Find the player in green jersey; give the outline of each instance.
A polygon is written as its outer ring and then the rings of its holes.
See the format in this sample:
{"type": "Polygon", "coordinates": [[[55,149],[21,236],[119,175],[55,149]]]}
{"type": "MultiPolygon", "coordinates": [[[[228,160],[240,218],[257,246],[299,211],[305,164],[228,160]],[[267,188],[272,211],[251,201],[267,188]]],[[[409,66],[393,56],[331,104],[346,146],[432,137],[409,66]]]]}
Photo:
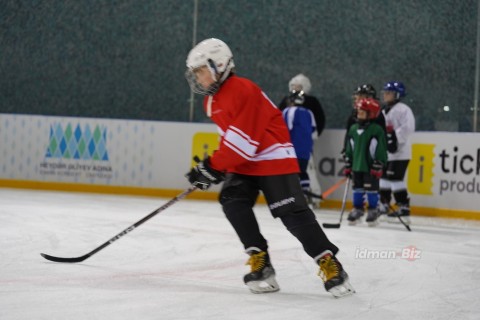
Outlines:
{"type": "Polygon", "coordinates": [[[379,180],[383,173],[384,166],[387,161],[387,147],[385,133],[384,129],[374,121],[378,116],[380,112],[380,105],[374,98],[364,98],[357,102],[357,123],[351,126],[346,136],[345,157],[345,174],[351,178],[353,182],[353,208],[348,217],[349,224],[354,225],[359,222],[364,214],[365,198],[368,205],[368,212],[366,222],[371,226],[376,226],[379,213],[378,208],[379,194],[379,180]]]}

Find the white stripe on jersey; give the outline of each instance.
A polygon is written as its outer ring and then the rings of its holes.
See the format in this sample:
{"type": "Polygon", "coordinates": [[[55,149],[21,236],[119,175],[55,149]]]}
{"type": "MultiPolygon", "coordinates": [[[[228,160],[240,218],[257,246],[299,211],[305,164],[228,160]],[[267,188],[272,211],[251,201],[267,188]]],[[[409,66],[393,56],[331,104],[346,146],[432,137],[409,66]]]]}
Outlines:
{"type": "Polygon", "coordinates": [[[227,130],[224,137],[224,143],[232,149],[243,157],[248,159],[254,156],[258,147],[259,143],[250,139],[250,137],[236,127],[230,126],[227,130]]]}
{"type": "Polygon", "coordinates": [[[286,120],[287,126],[289,130],[292,130],[295,117],[295,113],[297,109],[298,108],[293,106],[291,107],[287,107],[283,112],[284,119],[286,120]]]}
{"type": "Polygon", "coordinates": [[[375,155],[378,143],[378,140],[376,138],[372,138],[371,142],[370,143],[369,149],[370,155],[373,159],[375,159],[375,155]]]}
{"type": "Polygon", "coordinates": [[[249,136],[242,131],[235,127],[231,126],[226,132],[223,141],[224,145],[228,147],[242,157],[250,161],[258,161],[291,158],[296,158],[296,154],[293,146],[290,142],[283,144],[277,143],[267,148],[260,153],[256,154],[259,144],[257,141],[251,140],[249,136]]]}
{"type": "Polygon", "coordinates": [[[290,143],[281,144],[277,143],[264,150],[260,153],[254,158],[249,160],[253,161],[276,160],[288,158],[296,158],[295,150],[292,144],[290,143]]]}
{"type": "Polygon", "coordinates": [[[277,105],[271,101],[269,97],[262,91],[261,90],[262,95],[270,102],[270,105],[276,109],[278,109],[277,105]]]}

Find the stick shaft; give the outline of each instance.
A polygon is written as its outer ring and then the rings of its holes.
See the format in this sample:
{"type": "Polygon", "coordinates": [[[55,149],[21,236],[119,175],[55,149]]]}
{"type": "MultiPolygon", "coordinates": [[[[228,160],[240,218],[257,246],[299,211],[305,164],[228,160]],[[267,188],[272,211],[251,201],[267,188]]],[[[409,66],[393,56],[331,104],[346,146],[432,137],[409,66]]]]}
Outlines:
{"type": "Polygon", "coordinates": [[[48,260],[56,262],[74,263],[83,261],[111,244],[132,231],[144,223],[152,218],[159,213],[163,211],[172,205],[185,197],[197,189],[196,187],[191,187],[184,191],[151,213],[119,233],[101,245],[90,252],[82,256],[70,258],[57,257],[41,253],[41,256],[48,260]]]}

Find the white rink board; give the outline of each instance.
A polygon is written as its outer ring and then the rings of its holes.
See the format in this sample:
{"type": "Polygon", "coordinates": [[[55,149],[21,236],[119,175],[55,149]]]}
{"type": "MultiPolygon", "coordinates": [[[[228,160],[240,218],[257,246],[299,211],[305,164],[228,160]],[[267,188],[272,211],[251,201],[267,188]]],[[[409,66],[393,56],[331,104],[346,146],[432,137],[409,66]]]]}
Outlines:
{"type": "MultiPolygon", "coordinates": [[[[412,138],[412,159],[409,164],[406,180],[412,202],[415,206],[437,208],[478,211],[480,216],[480,133],[422,132],[416,132],[412,138]]],[[[323,191],[340,179],[343,165],[340,153],[342,148],[345,130],[326,130],[316,142],[314,151],[315,161],[323,191]]],[[[340,187],[333,195],[333,199],[341,199],[343,191],[340,187]]]]}
{"type": "MultiPolygon", "coordinates": [[[[0,179],[7,180],[78,183],[98,185],[167,189],[184,189],[189,185],[184,177],[191,165],[194,136],[200,133],[213,134],[217,133],[215,125],[210,124],[85,118],[0,114],[0,179]],[[76,134],[76,144],[64,145],[62,150],[71,149],[73,153],[80,150],[85,152],[75,160],[72,154],[59,156],[51,153],[59,149],[52,140],[56,133],[56,140],[69,139],[76,134]],[[90,139],[97,128],[97,141],[89,153],[78,145],[78,141],[90,139]],[[95,151],[103,152],[104,159],[95,159],[95,151]],[[68,125],[73,133],[69,135],[68,125]]],[[[417,172],[417,176],[409,174],[407,182],[414,206],[458,210],[479,211],[480,203],[480,134],[435,132],[416,132],[413,137],[413,158],[409,167],[409,173],[417,172]]],[[[326,190],[341,178],[342,164],[340,153],[343,144],[344,130],[327,129],[316,142],[314,154],[322,190],[326,190]]],[[[340,187],[329,199],[341,200],[343,191],[340,187]]]]}
{"type": "MultiPolygon", "coordinates": [[[[29,180],[48,182],[87,183],[87,184],[168,189],[182,189],[189,185],[183,175],[191,168],[192,137],[198,132],[216,132],[216,127],[211,124],[188,124],[184,123],[83,118],[0,114],[0,179],[29,180]],[[85,150],[80,159],[67,158],[66,156],[49,157],[47,153],[52,140],[51,130],[58,131],[58,136],[68,141],[67,128],[70,124],[74,136],[76,128],[78,139],[70,137],[70,141],[90,138],[87,131],[93,132],[97,128],[105,137],[99,139],[98,143],[100,151],[107,154],[108,159],[94,159],[95,150],[92,154],[85,150]]],[[[73,151],[79,151],[78,140],[70,146],[73,151]]]]}

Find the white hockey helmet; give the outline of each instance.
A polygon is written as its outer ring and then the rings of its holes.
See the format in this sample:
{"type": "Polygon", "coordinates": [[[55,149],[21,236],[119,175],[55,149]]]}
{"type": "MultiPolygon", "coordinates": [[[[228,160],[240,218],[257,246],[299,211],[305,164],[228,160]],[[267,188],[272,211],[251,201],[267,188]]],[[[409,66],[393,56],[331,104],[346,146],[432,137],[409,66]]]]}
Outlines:
{"type": "Polygon", "coordinates": [[[309,94],[309,93],[311,89],[311,83],[308,77],[307,78],[304,74],[300,73],[292,78],[289,83],[289,90],[290,92],[294,90],[298,91],[302,90],[305,94],[309,94]]]}
{"type": "Polygon", "coordinates": [[[227,44],[220,40],[215,38],[210,38],[198,43],[189,53],[186,62],[187,70],[185,75],[193,92],[205,95],[212,95],[217,91],[221,84],[230,74],[233,70],[234,66],[233,55],[227,44]],[[210,88],[206,89],[199,85],[194,74],[194,70],[203,66],[207,66],[210,71],[215,82],[210,88]]]}

